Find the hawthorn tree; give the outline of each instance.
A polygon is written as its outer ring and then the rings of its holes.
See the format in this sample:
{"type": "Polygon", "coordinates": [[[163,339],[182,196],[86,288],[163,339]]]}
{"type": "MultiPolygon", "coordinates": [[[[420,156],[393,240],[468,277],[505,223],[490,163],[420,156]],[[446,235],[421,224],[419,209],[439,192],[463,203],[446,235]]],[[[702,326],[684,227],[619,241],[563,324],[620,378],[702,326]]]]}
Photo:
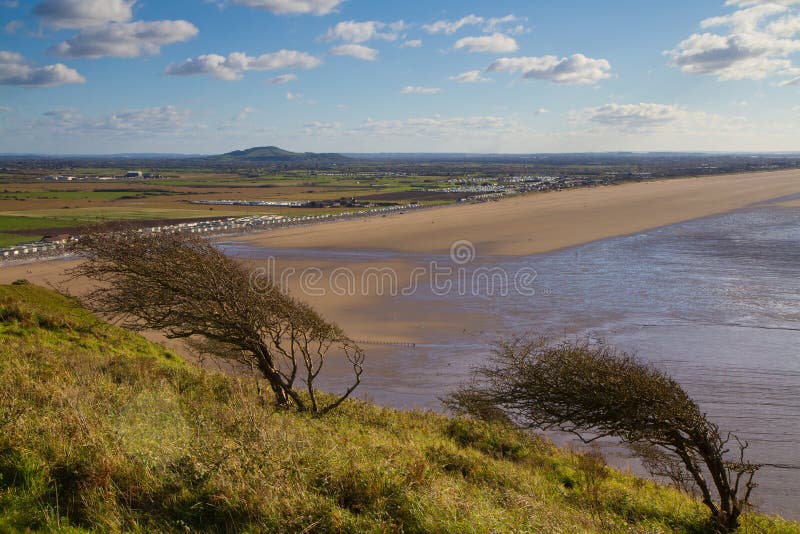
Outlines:
{"type": "Polygon", "coordinates": [[[254,283],[250,272],[239,262],[226,256],[205,239],[183,233],[154,233],[129,228],[120,230],[90,233],[79,239],[75,249],[85,260],[71,271],[74,276],[88,277],[98,283],[81,299],[89,308],[121,323],[124,327],[134,330],[160,330],[170,338],[189,339],[193,347],[208,355],[240,363],[258,372],[270,384],[278,406],[293,406],[300,411],[323,414],[337,408],[360,384],[365,353],[337,326],[327,321],[310,306],[289,296],[271,280],[260,279],[254,283]],[[315,385],[326,360],[331,357],[344,358],[353,372],[352,383],[336,396],[321,398],[315,385]]]}
{"type": "Polygon", "coordinates": [[[521,336],[498,342],[488,363],[475,369],[471,381],[461,386],[444,401],[455,411],[479,417],[503,417],[523,427],[533,429],[553,429],[572,433],[587,443],[609,435],[618,438],[642,456],[654,474],[668,476],[684,487],[696,487],[710,512],[716,532],[730,532],[738,528],[740,515],[748,507],[751,493],[756,486],[752,479],[759,467],[744,460],[747,444],[730,434],[724,436],[673,378],[627,354],[603,345],[593,345],[584,341],[552,344],[544,337],[521,336]],[[733,454],[730,445],[736,445],[733,454]]]}

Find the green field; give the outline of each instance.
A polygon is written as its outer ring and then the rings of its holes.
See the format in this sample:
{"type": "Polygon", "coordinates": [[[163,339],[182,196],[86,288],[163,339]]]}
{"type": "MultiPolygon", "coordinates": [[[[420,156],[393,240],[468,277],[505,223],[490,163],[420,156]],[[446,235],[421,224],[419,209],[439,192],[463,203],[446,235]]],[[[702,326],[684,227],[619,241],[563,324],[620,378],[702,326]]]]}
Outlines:
{"type": "Polygon", "coordinates": [[[31,240],[32,239],[27,239],[19,234],[14,234],[4,233],[0,232],[0,247],[5,247],[17,245],[31,240]]]}
{"type": "Polygon", "coordinates": [[[51,229],[56,231],[60,228],[66,228],[86,224],[74,218],[41,217],[3,214],[0,217],[0,246],[11,246],[32,241],[36,241],[44,237],[44,234],[34,233],[38,230],[51,229]]]}
{"type": "Polygon", "coordinates": [[[0,232],[27,230],[37,230],[41,228],[46,228],[67,227],[75,224],[75,218],[58,218],[40,217],[5,213],[7,214],[0,214],[0,232]]]}
{"type": "Polygon", "coordinates": [[[22,202],[29,200],[58,199],[65,200],[115,200],[133,197],[142,197],[157,196],[169,194],[168,192],[154,192],[143,190],[72,191],[60,191],[56,190],[40,191],[21,191],[5,190],[0,192],[0,200],[16,200],[22,202]]]}
{"type": "Polygon", "coordinates": [[[25,169],[25,174],[7,179],[0,189],[0,247],[36,240],[61,228],[76,228],[112,221],[128,220],[147,221],[186,219],[207,219],[235,216],[262,215],[278,215],[293,217],[333,214],[370,208],[305,208],[203,205],[189,203],[195,200],[304,200],[330,202],[343,198],[357,198],[373,207],[382,201],[398,204],[415,201],[425,205],[440,205],[454,202],[453,197],[429,198],[419,193],[419,189],[435,190],[448,185],[448,178],[422,175],[397,176],[329,176],[301,170],[263,174],[256,170],[245,172],[181,169],[160,170],[170,178],[147,180],[123,180],[104,183],[81,181],[59,183],[43,182],[40,177],[49,174],[65,174],[79,176],[119,174],[121,169],[75,167],[67,169],[25,169]],[[373,195],[391,195],[385,200],[369,200],[373,195]],[[251,172],[257,176],[247,176],[251,172]]]}

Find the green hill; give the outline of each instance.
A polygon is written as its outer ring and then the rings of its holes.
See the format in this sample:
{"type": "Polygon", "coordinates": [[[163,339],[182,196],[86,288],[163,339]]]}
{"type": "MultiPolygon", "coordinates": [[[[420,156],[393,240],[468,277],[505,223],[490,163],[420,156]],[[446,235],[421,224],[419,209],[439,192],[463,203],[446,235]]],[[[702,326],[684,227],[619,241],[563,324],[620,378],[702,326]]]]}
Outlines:
{"type": "Polygon", "coordinates": [[[341,163],[349,161],[349,158],[339,154],[327,153],[300,153],[287,151],[274,146],[266,147],[255,147],[243,150],[235,151],[216,156],[211,156],[209,159],[219,162],[269,163],[315,163],[324,164],[341,163]]]}
{"type": "MultiPolygon", "coordinates": [[[[608,468],[586,456],[559,449],[541,439],[510,428],[418,411],[399,411],[353,400],[323,419],[273,409],[269,399],[260,397],[253,377],[237,378],[197,368],[159,346],[100,320],[69,299],[42,288],[25,284],[0,287],[0,532],[194,532],[705,532],[705,507],[689,496],[608,468]]],[[[798,525],[775,518],[751,514],[745,518],[743,532],[800,532],[798,525]]]]}

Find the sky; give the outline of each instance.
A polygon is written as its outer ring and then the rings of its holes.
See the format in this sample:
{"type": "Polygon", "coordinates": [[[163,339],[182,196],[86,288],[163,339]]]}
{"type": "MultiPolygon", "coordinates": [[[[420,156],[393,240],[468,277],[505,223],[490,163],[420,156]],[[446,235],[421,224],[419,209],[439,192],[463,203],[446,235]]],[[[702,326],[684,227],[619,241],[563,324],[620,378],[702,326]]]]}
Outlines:
{"type": "Polygon", "coordinates": [[[439,152],[512,153],[612,151],[800,151],[800,0],[608,0],[498,0],[493,2],[457,0],[0,0],[0,153],[102,154],[139,152],[214,154],[247,147],[274,145],[291,150],[321,152],[439,152]]]}

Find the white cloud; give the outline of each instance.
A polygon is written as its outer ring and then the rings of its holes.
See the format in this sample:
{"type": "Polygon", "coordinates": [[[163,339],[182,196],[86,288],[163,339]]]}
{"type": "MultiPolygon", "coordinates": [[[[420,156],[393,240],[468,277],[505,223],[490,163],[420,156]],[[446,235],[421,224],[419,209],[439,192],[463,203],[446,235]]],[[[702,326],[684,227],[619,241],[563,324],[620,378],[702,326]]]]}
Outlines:
{"type": "Polygon", "coordinates": [[[63,125],[75,123],[79,120],[83,118],[78,109],[76,108],[61,108],[47,111],[43,113],[43,116],[52,121],[63,125]]]}
{"type": "Polygon", "coordinates": [[[775,75],[796,76],[800,71],[791,61],[790,56],[800,51],[800,39],[793,38],[800,32],[800,18],[791,6],[800,3],[795,0],[785,1],[731,0],[725,4],[742,8],[729,14],[703,20],[700,25],[704,28],[727,28],[727,33],[696,33],[683,40],[672,50],[665,52],[670,58],[670,64],[687,74],[700,74],[716,76],[720,80],[761,79],[775,75]]]}
{"type": "Polygon", "coordinates": [[[765,4],[776,4],[783,5],[787,6],[795,4],[800,4],[800,0],[727,0],[725,5],[731,6],[739,6],[744,7],[765,4]]]}
{"type": "Polygon", "coordinates": [[[443,91],[439,88],[432,87],[412,86],[405,86],[401,91],[402,94],[439,94],[443,91]]]}
{"type": "Polygon", "coordinates": [[[549,109],[541,107],[541,108],[536,109],[534,112],[535,115],[539,115],[546,114],[550,112],[549,109]]]}
{"type": "Polygon", "coordinates": [[[188,125],[190,110],[177,108],[171,105],[165,106],[119,111],[105,116],[91,117],[84,116],[77,110],[72,108],[52,110],[44,113],[44,119],[35,125],[53,132],[62,134],[79,133],[82,137],[96,135],[118,135],[131,136],[161,134],[177,134],[180,130],[188,125]]]}
{"type": "Polygon", "coordinates": [[[6,51],[0,51],[0,85],[12,85],[32,87],[43,87],[86,82],[84,78],[75,70],[60,63],[41,67],[31,66],[20,54],[6,51]]]}
{"type": "Polygon", "coordinates": [[[344,132],[342,137],[351,137],[357,139],[369,139],[373,150],[400,151],[409,151],[413,152],[426,151],[461,152],[470,151],[493,152],[508,152],[512,150],[523,150],[524,146],[531,147],[538,146],[538,136],[514,117],[486,116],[448,117],[432,116],[434,117],[417,117],[395,120],[368,120],[361,124],[344,132]]]}
{"type": "Polygon", "coordinates": [[[649,103],[640,103],[636,104],[609,104],[594,108],[590,108],[584,111],[587,120],[604,125],[617,127],[625,129],[646,129],[661,126],[677,120],[685,114],[684,110],[678,106],[649,103]]]}
{"type": "Polygon", "coordinates": [[[457,32],[467,26],[482,26],[485,33],[502,33],[508,35],[515,35],[523,33],[527,31],[523,23],[527,19],[511,14],[501,17],[485,18],[471,14],[455,21],[445,20],[440,20],[430,24],[426,24],[421,27],[430,34],[441,33],[451,35],[457,32]]]}
{"type": "Polygon", "coordinates": [[[122,22],[130,20],[133,15],[132,9],[137,0],[44,0],[33,9],[33,13],[41,18],[45,25],[55,28],[86,28],[100,25],[110,22],[122,22]]]}
{"type": "Polygon", "coordinates": [[[768,32],[779,37],[791,37],[800,33],[800,16],[796,15],[794,16],[786,16],[772,22],[768,28],[768,32]]]}
{"type": "Polygon", "coordinates": [[[257,111],[254,107],[247,106],[241,109],[233,118],[233,121],[238,122],[242,122],[246,120],[251,114],[257,111]]]}
{"type": "Polygon", "coordinates": [[[14,110],[12,108],[8,106],[0,106],[0,113],[8,113],[14,110]]]}
{"type": "Polygon", "coordinates": [[[472,70],[453,76],[449,77],[450,80],[460,83],[473,83],[490,81],[489,79],[482,76],[482,72],[479,70],[472,70]]]}
{"type": "Polygon", "coordinates": [[[276,52],[262,55],[257,57],[249,56],[242,52],[234,52],[226,56],[214,54],[207,54],[188,59],[181,63],[174,63],[168,66],[164,72],[168,75],[186,76],[202,74],[210,74],[218,79],[230,81],[241,79],[245,71],[257,71],[287,69],[310,69],[318,67],[321,63],[319,59],[306,53],[290,50],[281,50],[276,52]]]}
{"type": "Polygon", "coordinates": [[[332,12],[336,10],[343,0],[232,0],[234,4],[250,7],[266,9],[276,14],[305,14],[324,15],[332,12]]]}
{"type": "Polygon", "coordinates": [[[339,136],[341,129],[341,123],[335,122],[311,121],[313,122],[308,123],[303,126],[303,134],[312,137],[320,137],[339,136]]]}
{"type": "Polygon", "coordinates": [[[783,81],[778,84],[782,87],[791,86],[796,86],[800,85],[800,77],[795,77],[797,78],[790,79],[783,81]]]}
{"type": "Polygon", "coordinates": [[[800,41],[777,39],[764,34],[736,34],[725,36],[706,33],[693,35],[680,43],[677,48],[667,53],[671,58],[671,64],[687,74],[704,74],[715,75],[721,80],[761,79],[774,74],[792,70],[792,63],[786,56],[800,49],[800,41]]]}
{"type": "Polygon", "coordinates": [[[373,61],[377,59],[378,54],[377,50],[363,45],[353,44],[347,44],[334,47],[330,49],[329,54],[336,56],[348,56],[367,61],[373,61]]]}
{"type": "Polygon", "coordinates": [[[740,117],[725,117],[700,111],[693,111],[674,104],[641,103],[631,104],[618,104],[614,103],[592,108],[588,108],[571,114],[572,121],[585,121],[625,133],[642,133],[668,129],[676,132],[685,131],[704,132],[739,131],[746,126],[746,120],[740,117]]]}
{"type": "Polygon", "coordinates": [[[268,80],[267,79],[267,83],[271,85],[278,85],[285,84],[297,80],[297,76],[294,74],[285,74],[283,75],[277,76],[268,80]]]}
{"type": "Polygon", "coordinates": [[[186,124],[191,113],[190,110],[178,108],[171,106],[154,107],[118,112],[102,119],[97,123],[96,127],[100,128],[127,132],[131,131],[142,132],[170,132],[186,124]]]}
{"type": "Polygon", "coordinates": [[[251,115],[259,110],[250,106],[246,106],[231,117],[229,119],[221,121],[216,130],[232,130],[241,131],[250,116],[251,115]]]}
{"type": "Polygon", "coordinates": [[[491,35],[476,37],[466,37],[458,40],[454,46],[455,50],[464,48],[471,52],[480,52],[503,53],[515,52],[519,48],[517,42],[511,37],[499,33],[495,33],[491,35]]]}
{"type": "Polygon", "coordinates": [[[569,57],[560,58],[553,56],[499,58],[490,65],[487,70],[491,72],[501,72],[522,73],[523,78],[546,80],[557,83],[587,85],[596,83],[611,76],[610,71],[611,67],[607,60],[589,58],[582,54],[575,54],[569,57]]]}
{"type": "Polygon", "coordinates": [[[710,28],[722,26],[729,26],[738,32],[755,30],[762,20],[777,14],[783,13],[788,9],[784,6],[773,3],[764,3],[740,10],[728,15],[713,17],[701,21],[701,28],[710,28]]]}
{"type": "Polygon", "coordinates": [[[400,48],[418,48],[422,46],[422,41],[418,39],[415,39],[411,40],[407,40],[403,42],[400,46],[402,47],[400,48]]]}
{"type": "Polygon", "coordinates": [[[304,95],[300,93],[288,92],[287,91],[286,95],[286,100],[298,103],[299,104],[312,105],[316,105],[318,101],[311,99],[303,99],[304,95]]]}
{"type": "Polygon", "coordinates": [[[404,21],[399,21],[389,24],[378,21],[365,21],[361,22],[351,21],[343,21],[338,23],[327,31],[324,35],[320,37],[320,41],[334,41],[339,40],[354,43],[362,43],[370,40],[377,39],[389,41],[396,41],[399,37],[399,32],[402,32],[405,27],[404,21]]]}
{"type": "Polygon", "coordinates": [[[512,14],[510,14],[502,17],[492,18],[487,19],[484,31],[492,33],[495,32],[501,32],[507,34],[515,35],[523,33],[527,30],[521,22],[528,19],[518,17],[512,14]]]}
{"type": "Polygon", "coordinates": [[[10,34],[14,34],[20,29],[24,27],[24,22],[17,20],[13,20],[4,25],[4,32],[10,34]]]}
{"type": "Polygon", "coordinates": [[[96,58],[109,56],[116,57],[137,57],[145,54],[150,55],[159,54],[161,46],[178,42],[185,42],[195,37],[200,32],[192,23],[182,20],[163,20],[149,22],[141,21],[117,23],[111,23],[101,26],[85,29],[73,37],[52,47],[49,52],[62,57],[81,57],[96,58]]]}
{"type": "Polygon", "coordinates": [[[470,25],[478,25],[484,23],[484,18],[471,14],[455,21],[443,20],[437,21],[431,24],[426,24],[422,26],[424,30],[431,34],[444,33],[449,35],[453,34],[465,26],[470,25]]]}

